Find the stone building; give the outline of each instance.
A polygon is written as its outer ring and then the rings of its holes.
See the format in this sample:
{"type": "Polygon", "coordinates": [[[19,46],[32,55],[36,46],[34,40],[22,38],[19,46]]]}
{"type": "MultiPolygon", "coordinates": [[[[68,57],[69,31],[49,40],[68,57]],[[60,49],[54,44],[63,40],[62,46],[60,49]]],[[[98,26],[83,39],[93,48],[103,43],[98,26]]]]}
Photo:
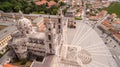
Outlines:
{"type": "Polygon", "coordinates": [[[55,51],[60,48],[60,44],[61,46],[63,42],[62,37],[64,36],[62,35],[63,29],[64,26],[68,26],[65,23],[68,21],[66,20],[65,20],[61,17],[64,17],[59,14],[56,18],[53,18],[49,16],[50,17],[42,18],[44,19],[45,31],[40,32],[37,28],[38,28],[36,24],[36,26],[32,26],[31,21],[23,16],[17,21],[17,25],[16,26],[18,31],[12,34],[12,38],[9,44],[9,46],[15,53],[18,59],[24,59],[30,57],[31,59],[35,59],[42,56],[43,57],[47,56],[48,55],[53,55],[59,52],[55,51]]]}
{"type": "Polygon", "coordinates": [[[11,38],[12,38],[11,35],[12,33],[16,31],[16,27],[12,26],[9,26],[4,29],[0,31],[0,54],[4,54],[8,49],[8,43],[11,38]]]}

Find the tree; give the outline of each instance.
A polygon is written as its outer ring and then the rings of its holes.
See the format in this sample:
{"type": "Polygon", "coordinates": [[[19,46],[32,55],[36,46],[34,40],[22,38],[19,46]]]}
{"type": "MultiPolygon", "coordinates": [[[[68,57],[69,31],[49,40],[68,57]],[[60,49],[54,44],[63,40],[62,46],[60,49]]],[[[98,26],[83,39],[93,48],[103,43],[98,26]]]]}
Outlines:
{"type": "Polygon", "coordinates": [[[57,14],[58,10],[59,9],[53,9],[52,14],[55,15],[57,14]]]}
{"type": "Polygon", "coordinates": [[[22,7],[23,6],[19,3],[18,3],[14,5],[13,8],[14,12],[18,12],[22,7]]]}
{"type": "Polygon", "coordinates": [[[11,12],[12,10],[12,4],[8,2],[2,2],[4,3],[0,3],[1,5],[0,6],[0,10],[2,10],[6,12],[11,12]]]}
{"type": "Polygon", "coordinates": [[[38,12],[41,14],[45,14],[45,12],[43,11],[38,12]]]}
{"type": "Polygon", "coordinates": [[[58,3],[61,5],[59,6],[63,6],[67,5],[63,2],[58,3]]]}
{"type": "Polygon", "coordinates": [[[31,13],[31,7],[26,7],[24,13],[29,14],[27,13],[31,13]]]}
{"type": "Polygon", "coordinates": [[[53,0],[57,3],[60,1],[58,0],[53,0]]]}
{"type": "Polygon", "coordinates": [[[65,14],[67,11],[67,9],[62,10],[63,13],[65,14]]]}

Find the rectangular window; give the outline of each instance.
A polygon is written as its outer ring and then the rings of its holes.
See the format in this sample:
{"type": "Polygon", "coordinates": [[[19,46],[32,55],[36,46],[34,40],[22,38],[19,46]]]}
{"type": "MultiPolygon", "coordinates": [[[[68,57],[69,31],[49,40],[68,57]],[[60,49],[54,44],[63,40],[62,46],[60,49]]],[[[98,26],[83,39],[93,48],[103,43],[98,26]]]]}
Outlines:
{"type": "Polygon", "coordinates": [[[50,44],[49,43],[49,48],[52,49],[52,45],[50,44]]]}
{"type": "Polygon", "coordinates": [[[61,23],[61,19],[59,17],[58,22],[61,23]]]}
{"type": "Polygon", "coordinates": [[[51,40],[51,36],[49,35],[48,34],[48,39],[51,40]]]}
{"type": "Polygon", "coordinates": [[[59,30],[61,27],[59,24],[58,26],[59,30]]]}

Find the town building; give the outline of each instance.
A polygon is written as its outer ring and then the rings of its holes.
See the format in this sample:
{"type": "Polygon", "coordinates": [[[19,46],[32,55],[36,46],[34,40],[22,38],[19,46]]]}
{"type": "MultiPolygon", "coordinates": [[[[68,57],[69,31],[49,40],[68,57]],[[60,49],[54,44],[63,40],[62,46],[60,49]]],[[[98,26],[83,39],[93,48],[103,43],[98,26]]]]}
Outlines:
{"type": "Polygon", "coordinates": [[[21,66],[17,66],[10,64],[5,64],[1,66],[4,67],[19,67],[21,66]]]}
{"type": "MultiPolygon", "coordinates": [[[[117,67],[114,60],[111,55],[111,54],[106,46],[103,41],[93,28],[84,23],[78,22],[68,17],[64,17],[61,13],[55,16],[53,15],[42,15],[28,14],[30,15],[24,14],[20,14],[19,12],[18,16],[20,17],[16,20],[17,26],[16,24],[17,31],[12,34],[12,38],[9,42],[9,48],[11,49],[18,59],[23,59],[28,58],[32,60],[34,60],[33,61],[30,67],[89,67],[87,66],[92,67],[96,66],[101,67],[107,66],[108,67],[117,67]],[[43,58],[42,62],[37,61],[36,59],[41,57],[43,58]],[[30,20],[32,19],[30,18],[34,18],[34,20],[30,20]],[[70,28],[73,27],[72,29],[70,28]],[[29,17],[30,19],[28,19],[29,17]]],[[[16,16],[15,13],[14,15],[16,16]]]]}
{"type": "Polygon", "coordinates": [[[7,49],[8,51],[8,43],[11,38],[12,38],[11,35],[12,33],[16,31],[16,28],[14,26],[10,26],[8,27],[7,27],[4,29],[0,31],[0,54],[4,54],[6,51],[7,49]]]}
{"type": "Polygon", "coordinates": [[[42,0],[41,1],[37,1],[34,3],[38,6],[45,4],[46,5],[47,3],[48,7],[54,6],[52,5],[57,5],[57,3],[56,2],[52,0],[53,1],[42,0]]]}
{"type": "Polygon", "coordinates": [[[100,29],[104,30],[102,31],[108,34],[115,40],[116,40],[116,42],[120,43],[120,20],[118,19],[117,18],[116,14],[112,13],[114,14],[112,14],[107,17],[108,18],[104,20],[99,27],[100,27],[100,29]]]}
{"type": "MultiPolygon", "coordinates": [[[[21,59],[19,60],[24,59],[28,57],[31,57],[31,59],[36,59],[38,57],[46,57],[48,55],[53,55],[57,53],[56,50],[61,47],[59,46],[62,45],[63,41],[62,39],[62,35],[63,29],[61,29],[65,26],[67,26],[66,23],[67,23],[67,19],[64,19],[61,15],[60,13],[57,18],[51,18],[50,16],[46,18],[42,18],[41,16],[41,19],[43,19],[41,23],[41,21],[35,26],[32,25],[30,20],[26,18],[22,15],[21,19],[19,19],[16,26],[18,31],[12,34],[12,38],[9,44],[9,46],[15,53],[17,58],[21,59]],[[42,28],[44,27],[41,27],[41,24],[45,26],[43,31],[37,30],[42,28]]],[[[33,22],[37,21],[36,22],[40,20],[37,20],[37,19],[33,22]]],[[[38,18],[40,18],[39,16],[38,18]]]]}

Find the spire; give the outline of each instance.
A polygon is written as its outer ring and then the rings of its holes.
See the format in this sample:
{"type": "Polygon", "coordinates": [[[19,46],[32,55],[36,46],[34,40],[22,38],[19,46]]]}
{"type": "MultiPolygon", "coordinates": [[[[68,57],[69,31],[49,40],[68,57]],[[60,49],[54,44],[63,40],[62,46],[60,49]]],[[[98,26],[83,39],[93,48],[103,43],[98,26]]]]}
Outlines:
{"type": "Polygon", "coordinates": [[[60,8],[59,12],[59,16],[63,17],[64,16],[62,10],[62,8],[60,8]]]}
{"type": "Polygon", "coordinates": [[[20,9],[19,12],[19,13],[23,19],[24,16],[23,13],[20,9]]]}
{"type": "Polygon", "coordinates": [[[13,12],[12,17],[14,19],[13,22],[16,22],[15,16],[13,12]]]}

